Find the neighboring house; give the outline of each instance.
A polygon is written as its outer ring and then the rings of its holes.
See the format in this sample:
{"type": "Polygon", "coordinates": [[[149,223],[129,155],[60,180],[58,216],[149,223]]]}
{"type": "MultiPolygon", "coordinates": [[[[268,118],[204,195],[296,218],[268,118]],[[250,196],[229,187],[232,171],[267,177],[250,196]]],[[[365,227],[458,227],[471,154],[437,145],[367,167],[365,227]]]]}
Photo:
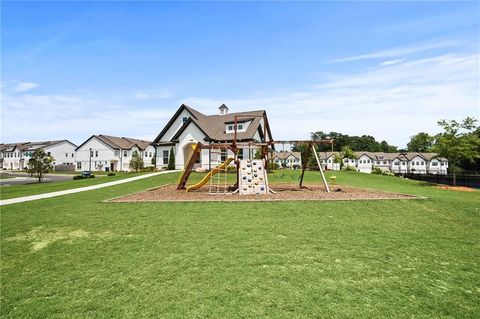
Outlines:
{"type": "Polygon", "coordinates": [[[301,152],[275,152],[273,156],[274,163],[278,164],[280,167],[293,168],[298,168],[302,166],[301,156],[301,152]]]}
{"type": "MultiPolygon", "coordinates": [[[[390,171],[403,174],[407,173],[420,174],[437,174],[446,175],[448,167],[448,160],[440,157],[434,153],[395,153],[373,152],[355,152],[357,159],[343,159],[343,164],[354,167],[360,172],[371,173],[373,169],[378,168],[384,171],[390,171]]],[[[339,164],[334,163],[335,155],[339,156],[339,152],[319,152],[319,156],[324,167],[329,170],[340,170],[339,164]]]]}
{"type": "MultiPolygon", "coordinates": [[[[156,147],[157,155],[156,163],[158,168],[168,166],[169,152],[173,149],[175,157],[175,165],[176,169],[182,169],[190,157],[193,151],[192,146],[199,142],[204,144],[221,143],[231,143],[234,139],[235,126],[234,128],[235,115],[237,118],[237,142],[264,142],[272,139],[267,117],[265,110],[233,113],[228,113],[228,107],[224,104],[219,107],[220,113],[216,115],[206,115],[188,106],[182,104],[173,116],[154,140],[153,145],[156,147]]],[[[232,157],[233,153],[230,151],[219,154],[218,150],[214,152],[207,149],[203,149],[199,161],[195,164],[195,168],[200,167],[206,169],[211,169],[213,165],[217,165],[228,157],[232,157]]],[[[238,157],[241,159],[254,157],[256,150],[246,148],[240,150],[238,157]]]]}
{"type": "Polygon", "coordinates": [[[446,175],[448,170],[448,160],[439,156],[435,153],[400,153],[396,155],[391,167],[391,171],[397,173],[427,174],[433,174],[446,175]]]}
{"type": "Polygon", "coordinates": [[[80,145],[76,150],[76,171],[88,170],[97,171],[130,171],[129,164],[135,151],[143,158],[145,167],[152,166],[152,160],[155,156],[155,150],[150,141],[141,140],[132,138],[108,136],[106,135],[93,135],[80,145]]]}
{"type": "Polygon", "coordinates": [[[341,169],[339,163],[335,163],[335,156],[339,156],[339,152],[319,152],[319,159],[324,169],[331,170],[337,170],[341,169]]]}
{"type": "Polygon", "coordinates": [[[374,154],[370,152],[356,152],[357,158],[357,164],[356,166],[358,171],[364,173],[371,173],[373,169],[374,163],[374,162],[376,158],[374,154]]]}
{"type": "Polygon", "coordinates": [[[28,142],[0,144],[1,158],[2,169],[13,170],[17,170],[26,169],[28,162],[32,155],[36,150],[43,149],[46,154],[54,158],[53,164],[57,167],[61,165],[73,165],[75,161],[75,151],[76,145],[67,140],[58,140],[54,141],[28,142]]]}

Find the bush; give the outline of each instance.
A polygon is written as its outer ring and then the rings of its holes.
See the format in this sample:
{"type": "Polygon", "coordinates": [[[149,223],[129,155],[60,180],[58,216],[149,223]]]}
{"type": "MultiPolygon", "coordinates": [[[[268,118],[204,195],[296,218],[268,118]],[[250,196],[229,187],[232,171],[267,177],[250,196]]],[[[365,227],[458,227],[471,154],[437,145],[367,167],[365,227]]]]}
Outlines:
{"type": "Polygon", "coordinates": [[[382,175],[383,173],[383,171],[379,168],[374,168],[371,173],[371,174],[375,174],[382,175]]]}
{"type": "Polygon", "coordinates": [[[74,175],[73,178],[73,180],[78,180],[82,179],[95,178],[95,175],[86,176],[80,175],[74,175]]]}
{"type": "Polygon", "coordinates": [[[343,170],[348,171],[357,171],[357,168],[353,166],[347,165],[343,167],[343,170]]]}
{"type": "Polygon", "coordinates": [[[108,176],[114,176],[117,174],[115,173],[111,172],[106,175],[108,176]]]}
{"type": "Polygon", "coordinates": [[[237,169],[237,168],[234,164],[233,166],[229,165],[228,167],[227,165],[227,173],[236,173],[237,169]]]}

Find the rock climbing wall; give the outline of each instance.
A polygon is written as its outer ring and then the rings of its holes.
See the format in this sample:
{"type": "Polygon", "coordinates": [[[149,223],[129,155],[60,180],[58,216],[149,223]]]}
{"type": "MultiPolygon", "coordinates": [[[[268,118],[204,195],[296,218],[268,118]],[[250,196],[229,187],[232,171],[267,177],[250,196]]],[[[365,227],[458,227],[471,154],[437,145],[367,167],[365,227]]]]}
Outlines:
{"type": "Polygon", "coordinates": [[[239,191],[240,195],[264,194],[268,194],[268,184],[267,173],[265,169],[264,162],[263,160],[240,160],[239,177],[239,191]]]}

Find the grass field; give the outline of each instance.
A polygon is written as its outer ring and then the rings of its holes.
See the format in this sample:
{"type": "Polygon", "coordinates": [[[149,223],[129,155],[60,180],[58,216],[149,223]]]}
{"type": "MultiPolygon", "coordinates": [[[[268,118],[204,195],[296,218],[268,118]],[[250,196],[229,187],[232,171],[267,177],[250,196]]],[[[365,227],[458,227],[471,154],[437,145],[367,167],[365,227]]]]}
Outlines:
{"type": "MultiPolygon", "coordinates": [[[[443,190],[414,181],[350,172],[337,172],[338,182],[342,184],[427,196],[422,200],[364,201],[344,202],[216,203],[103,203],[102,200],[176,181],[178,174],[165,175],[89,192],[1,207],[1,318],[198,318],[202,317],[229,318],[480,318],[480,194],[443,190]]],[[[277,173],[269,177],[271,182],[294,181],[297,173],[277,173]]],[[[307,181],[319,181],[318,173],[308,172],[307,181]]]]}
{"type": "Polygon", "coordinates": [[[66,181],[45,182],[40,184],[38,183],[33,183],[22,185],[0,187],[0,199],[6,199],[52,192],[69,189],[77,188],[99,184],[136,176],[146,173],[118,173],[114,176],[105,176],[87,179],[66,181]]]}

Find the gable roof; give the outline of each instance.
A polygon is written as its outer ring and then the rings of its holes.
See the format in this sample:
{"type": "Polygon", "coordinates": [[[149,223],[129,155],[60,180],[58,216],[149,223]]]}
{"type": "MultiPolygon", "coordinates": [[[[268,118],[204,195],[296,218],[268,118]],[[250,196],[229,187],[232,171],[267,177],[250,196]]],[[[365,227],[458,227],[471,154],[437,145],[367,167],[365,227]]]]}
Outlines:
{"type": "MultiPolygon", "coordinates": [[[[262,119],[264,115],[266,119],[266,110],[261,110],[233,113],[222,115],[205,115],[198,111],[184,104],[183,103],[153,142],[156,143],[165,142],[164,135],[175,121],[183,110],[187,110],[192,116],[182,126],[169,141],[173,141],[179,137],[180,135],[192,121],[206,136],[205,140],[218,141],[232,141],[234,137],[234,133],[226,133],[226,125],[229,124],[234,123],[236,116],[241,118],[236,119],[238,123],[251,122],[245,132],[237,132],[237,141],[244,141],[253,140],[262,119]]],[[[265,122],[266,128],[269,136],[271,137],[271,132],[268,124],[268,120],[265,122]]]]}
{"type": "Polygon", "coordinates": [[[301,159],[301,153],[299,152],[275,152],[275,153],[274,157],[278,157],[278,159],[283,160],[287,159],[290,156],[292,156],[298,159],[301,159]]]}
{"type": "Polygon", "coordinates": [[[5,144],[1,144],[0,150],[9,152],[14,150],[15,148],[21,151],[34,151],[40,149],[46,148],[51,146],[65,142],[69,143],[76,147],[76,145],[71,142],[67,140],[54,140],[52,141],[45,141],[29,142],[11,143],[5,144]]]}
{"type": "Polygon", "coordinates": [[[141,150],[145,150],[152,142],[133,138],[122,137],[118,137],[99,134],[101,135],[93,135],[80,145],[76,149],[76,150],[80,149],[83,145],[93,138],[96,138],[108,146],[113,149],[123,149],[127,150],[131,149],[135,146],[141,150]]]}

